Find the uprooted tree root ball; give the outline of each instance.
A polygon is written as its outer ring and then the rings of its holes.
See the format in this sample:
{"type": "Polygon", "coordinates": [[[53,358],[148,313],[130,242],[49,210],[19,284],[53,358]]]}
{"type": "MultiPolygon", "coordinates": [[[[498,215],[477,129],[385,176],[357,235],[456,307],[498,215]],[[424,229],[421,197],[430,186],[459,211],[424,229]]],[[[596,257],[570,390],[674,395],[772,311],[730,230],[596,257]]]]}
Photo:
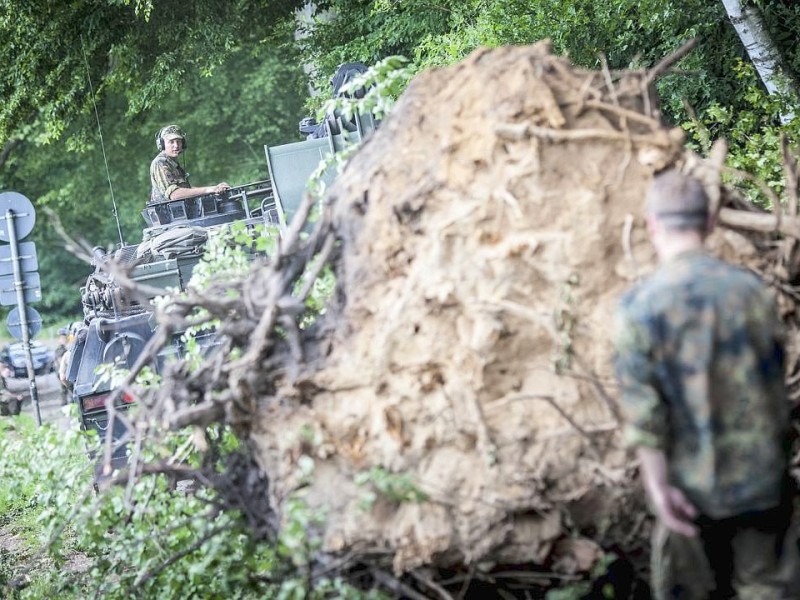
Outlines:
{"type": "Polygon", "coordinates": [[[721,159],[702,161],[684,150],[682,134],[660,123],[651,84],[657,72],[610,73],[580,70],[540,45],[478,50],[457,66],[424,72],[414,81],[383,124],[350,161],[325,200],[322,216],[308,240],[298,235],[303,214],[275,256],[252,271],[235,299],[212,293],[193,297],[160,316],[166,329],[198,303],[222,320],[223,348],[241,347],[241,357],[227,363],[222,351],[193,373],[175,370],[167,378],[153,409],[174,426],[226,421],[237,428],[269,483],[269,503],[279,515],[288,499],[298,496],[327,516],[319,531],[322,555],[348,555],[351,563],[377,556],[399,574],[423,567],[533,563],[562,574],[589,570],[607,547],[640,548],[649,527],[631,456],[623,446],[609,339],[612,313],[619,294],[655,264],[641,219],[643,194],[655,171],[671,166],[691,170],[703,179],[724,224],[762,231],[748,236],[725,227],[711,241],[718,252],[760,270],[783,291],[787,320],[793,323],[795,233],[783,231],[785,244],[775,242],[777,225],[719,185],[721,159]],[[300,273],[326,261],[334,266],[338,288],[325,314],[308,330],[297,327],[303,299],[295,290],[300,273]]]}

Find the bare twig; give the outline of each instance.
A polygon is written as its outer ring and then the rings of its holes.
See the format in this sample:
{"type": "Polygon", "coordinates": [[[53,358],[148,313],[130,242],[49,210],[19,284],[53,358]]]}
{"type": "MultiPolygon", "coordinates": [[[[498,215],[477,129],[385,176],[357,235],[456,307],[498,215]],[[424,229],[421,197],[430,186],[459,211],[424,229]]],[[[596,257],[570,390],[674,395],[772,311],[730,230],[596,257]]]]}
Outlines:
{"type": "Polygon", "coordinates": [[[626,143],[641,144],[659,147],[670,147],[672,143],[664,132],[656,131],[649,135],[635,135],[606,129],[590,128],[584,129],[558,130],[535,126],[525,123],[513,124],[509,123],[495,127],[495,131],[498,136],[514,141],[520,141],[531,136],[556,142],[594,140],[615,141],[626,143]]]}
{"type": "Polygon", "coordinates": [[[621,423],[623,419],[619,409],[615,402],[606,391],[600,381],[600,379],[582,360],[579,356],[573,354],[573,360],[578,366],[587,376],[592,388],[597,396],[608,409],[616,422],[621,423]]]}
{"type": "Polygon", "coordinates": [[[593,108],[616,115],[623,120],[630,120],[650,126],[653,130],[660,129],[663,125],[657,120],[650,116],[628,109],[618,106],[609,104],[605,102],[594,100],[588,100],[584,102],[585,107],[593,108]]]}
{"type": "Polygon", "coordinates": [[[752,182],[757,185],[762,193],[769,199],[773,207],[780,207],[780,200],[771,188],[762,180],[751,173],[723,165],[721,169],[724,172],[729,174],[752,182]]]}
{"type": "Polygon", "coordinates": [[[541,394],[514,394],[502,399],[509,402],[531,400],[542,400],[548,404],[582,437],[589,442],[589,447],[599,460],[600,452],[593,437],[566,412],[559,405],[551,395],[541,394]]]}
{"type": "Polygon", "coordinates": [[[140,462],[141,456],[141,451],[143,440],[143,430],[139,427],[135,427],[134,446],[129,459],[129,465],[133,465],[130,470],[131,476],[129,477],[126,491],[124,499],[125,506],[130,510],[132,507],[132,497],[136,478],[134,474],[140,462]]]}
{"type": "Polygon", "coordinates": [[[376,581],[394,593],[412,600],[431,600],[424,595],[418,592],[411,587],[380,569],[374,568],[369,570],[376,581]]]}
{"type": "Polygon", "coordinates": [[[430,575],[423,573],[419,569],[411,571],[411,574],[415,579],[425,586],[430,589],[442,600],[453,600],[452,595],[445,590],[442,586],[436,583],[430,575]]]}
{"type": "Polygon", "coordinates": [[[696,46],[698,42],[698,38],[692,38],[673,53],[663,59],[654,67],[648,71],[642,84],[645,88],[650,85],[653,81],[667,71],[670,67],[690,53],[696,46]]]}
{"type": "Polygon", "coordinates": [[[225,531],[229,527],[226,525],[213,528],[207,532],[197,540],[181,551],[174,554],[155,568],[141,573],[136,579],[133,584],[135,588],[139,588],[151,579],[176,562],[194,552],[209,540],[225,531]]]}
{"type": "MultiPolygon", "coordinates": [[[[619,102],[613,82],[611,76],[608,66],[607,60],[605,54],[600,54],[601,67],[602,73],[609,91],[609,94],[615,106],[619,108],[619,102]]],[[[623,126],[624,124],[624,116],[623,118],[623,126]]]]}
{"type": "Polygon", "coordinates": [[[474,579],[477,568],[474,563],[469,565],[469,571],[466,576],[464,580],[458,595],[458,600],[463,600],[464,597],[471,584],[472,580],[474,579]]]}
{"type": "Polygon", "coordinates": [[[763,212],[753,212],[728,208],[721,208],[719,212],[719,222],[727,227],[736,228],[765,233],[780,233],[800,239],[800,219],[796,217],[786,217],[778,218],[775,214],[763,212]]]}
{"type": "Polygon", "coordinates": [[[796,158],[794,157],[789,144],[788,138],[782,132],[781,137],[781,143],[783,160],[783,164],[786,186],[787,205],[786,212],[791,216],[796,216],[798,212],[798,194],[800,193],[798,189],[798,167],[796,158]]]}
{"type": "Polygon", "coordinates": [[[168,421],[169,427],[174,430],[180,429],[186,426],[191,425],[205,426],[219,420],[224,414],[224,408],[221,404],[208,401],[199,404],[188,406],[168,416],[168,421]]]}
{"type": "Polygon", "coordinates": [[[639,266],[634,255],[632,250],[631,239],[632,231],[634,223],[634,218],[632,214],[628,213],[625,217],[622,234],[622,247],[627,260],[632,266],[635,279],[639,280],[639,266]]]}
{"type": "MultiPolygon", "coordinates": [[[[314,201],[307,195],[300,206],[289,230],[279,245],[278,253],[268,270],[268,279],[271,283],[267,293],[266,306],[250,338],[250,346],[241,358],[230,365],[228,372],[246,368],[250,365],[254,364],[270,344],[270,333],[274,329],[278,316],[278,301],[305,266],[307,261],[289,261],[288,256],[296,252],[300,240],[300,236],[314,201]]],[[[325,221],[321,220],[311,237],[308,246],[313,251],[320,236],[320,231],[325,221]]]]}
{"type": "Polygon", "coordinates": [[[325,236],[322,248],[315,260],[315,264],[311,271],[307,274],[307,278],[303,288],[298,296],[300,302],[304,302],[313,288],[314,283],[318,278],[323,268],[327,264],[334,249],[335,241],[335,237],[331,232],[325,236]]]}
{"type": "MultiPolygon", "coordinates": [[[[789,217],[796,217],[798,213],[798,176],[797,161],[793,155],[787,137],[781,133],[781,141],[783,160],[783,166],[785,181],[785,192],[787,200],[786,205],[786,212],[789,217]]],[[[790,281],[794,279],[797,273],[798,269],[797,261],[793,260],[798,243],[798,239],[791,237],[787,237],[783,243],[781,262],[787,273],[787,277],[790,281]]]]}

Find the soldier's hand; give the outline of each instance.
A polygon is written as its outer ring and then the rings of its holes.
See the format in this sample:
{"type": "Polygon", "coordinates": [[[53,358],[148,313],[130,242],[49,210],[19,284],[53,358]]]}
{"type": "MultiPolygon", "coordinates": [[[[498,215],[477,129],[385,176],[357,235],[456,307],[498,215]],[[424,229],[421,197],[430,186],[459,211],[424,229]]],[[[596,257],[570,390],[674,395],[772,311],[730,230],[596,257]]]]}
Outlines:
{"type": "Polygon", "coordinates": [[[666,457],[662,451],[652,448],[640,447],[637,452],[644,485],[657,516],[668,529],[689,537],[694,537],[699,533],[694,521],[698,514],[696,507],[688,500],[682,491],[668,483],[666,457]]]}
{"type": "Polygon", "coordinates": [[[664,499],[662,506],[658,506],[655,498],[653,498],[659,517],[667,528],[678,533],[688,537],[695,537],[698,533],[697,527],[694,523],[694,519],[697,517],[698,511],[679,489],[667,485],[663,495],[664,499]]]}

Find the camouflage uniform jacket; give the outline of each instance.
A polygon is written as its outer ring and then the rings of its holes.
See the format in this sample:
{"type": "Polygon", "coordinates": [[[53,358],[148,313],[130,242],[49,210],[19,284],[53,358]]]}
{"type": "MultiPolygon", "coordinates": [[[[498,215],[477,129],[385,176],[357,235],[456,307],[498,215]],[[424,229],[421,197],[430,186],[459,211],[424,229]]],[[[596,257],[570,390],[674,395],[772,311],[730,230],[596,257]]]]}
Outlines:
{"type": "Polygon", "coordinates": [[[150,167],[150,174],[152,189],[150,203],[154,203],[163,202],[169,199],[170,194],[176,189],[181,187],[186,188],[191,187],[186,173],[179,163],[174,159],[161,152],[153,160],[150,167]]]}
{"type": "Polygon", "coordinates": [[[625,438],[630,445],[652,447],[663,451],[668,461],[670,483],[683,490],[704,515],[716,519],[778,506],[788,458],[789,405],[784,382],[782,333],[773,298],[765,285],[752,273],[720,261],[700,251],[689,251],[674,258],[622,297],[615,321],[616,369],[627,419],[625,438]]]}

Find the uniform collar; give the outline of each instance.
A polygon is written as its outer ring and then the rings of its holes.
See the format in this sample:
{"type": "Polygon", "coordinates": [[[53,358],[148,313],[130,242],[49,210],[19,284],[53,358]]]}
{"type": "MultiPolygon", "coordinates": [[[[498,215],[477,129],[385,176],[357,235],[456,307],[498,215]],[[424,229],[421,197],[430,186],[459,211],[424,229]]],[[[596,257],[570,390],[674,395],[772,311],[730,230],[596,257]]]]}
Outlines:
{"type": "Polygon", "coordinates": [[[693,248],[680,252],[664,262],[664,264],[671,264],[679,262],[683,262],[700,257],[708,256],[708,251],[704,248],[693,248]]]}

